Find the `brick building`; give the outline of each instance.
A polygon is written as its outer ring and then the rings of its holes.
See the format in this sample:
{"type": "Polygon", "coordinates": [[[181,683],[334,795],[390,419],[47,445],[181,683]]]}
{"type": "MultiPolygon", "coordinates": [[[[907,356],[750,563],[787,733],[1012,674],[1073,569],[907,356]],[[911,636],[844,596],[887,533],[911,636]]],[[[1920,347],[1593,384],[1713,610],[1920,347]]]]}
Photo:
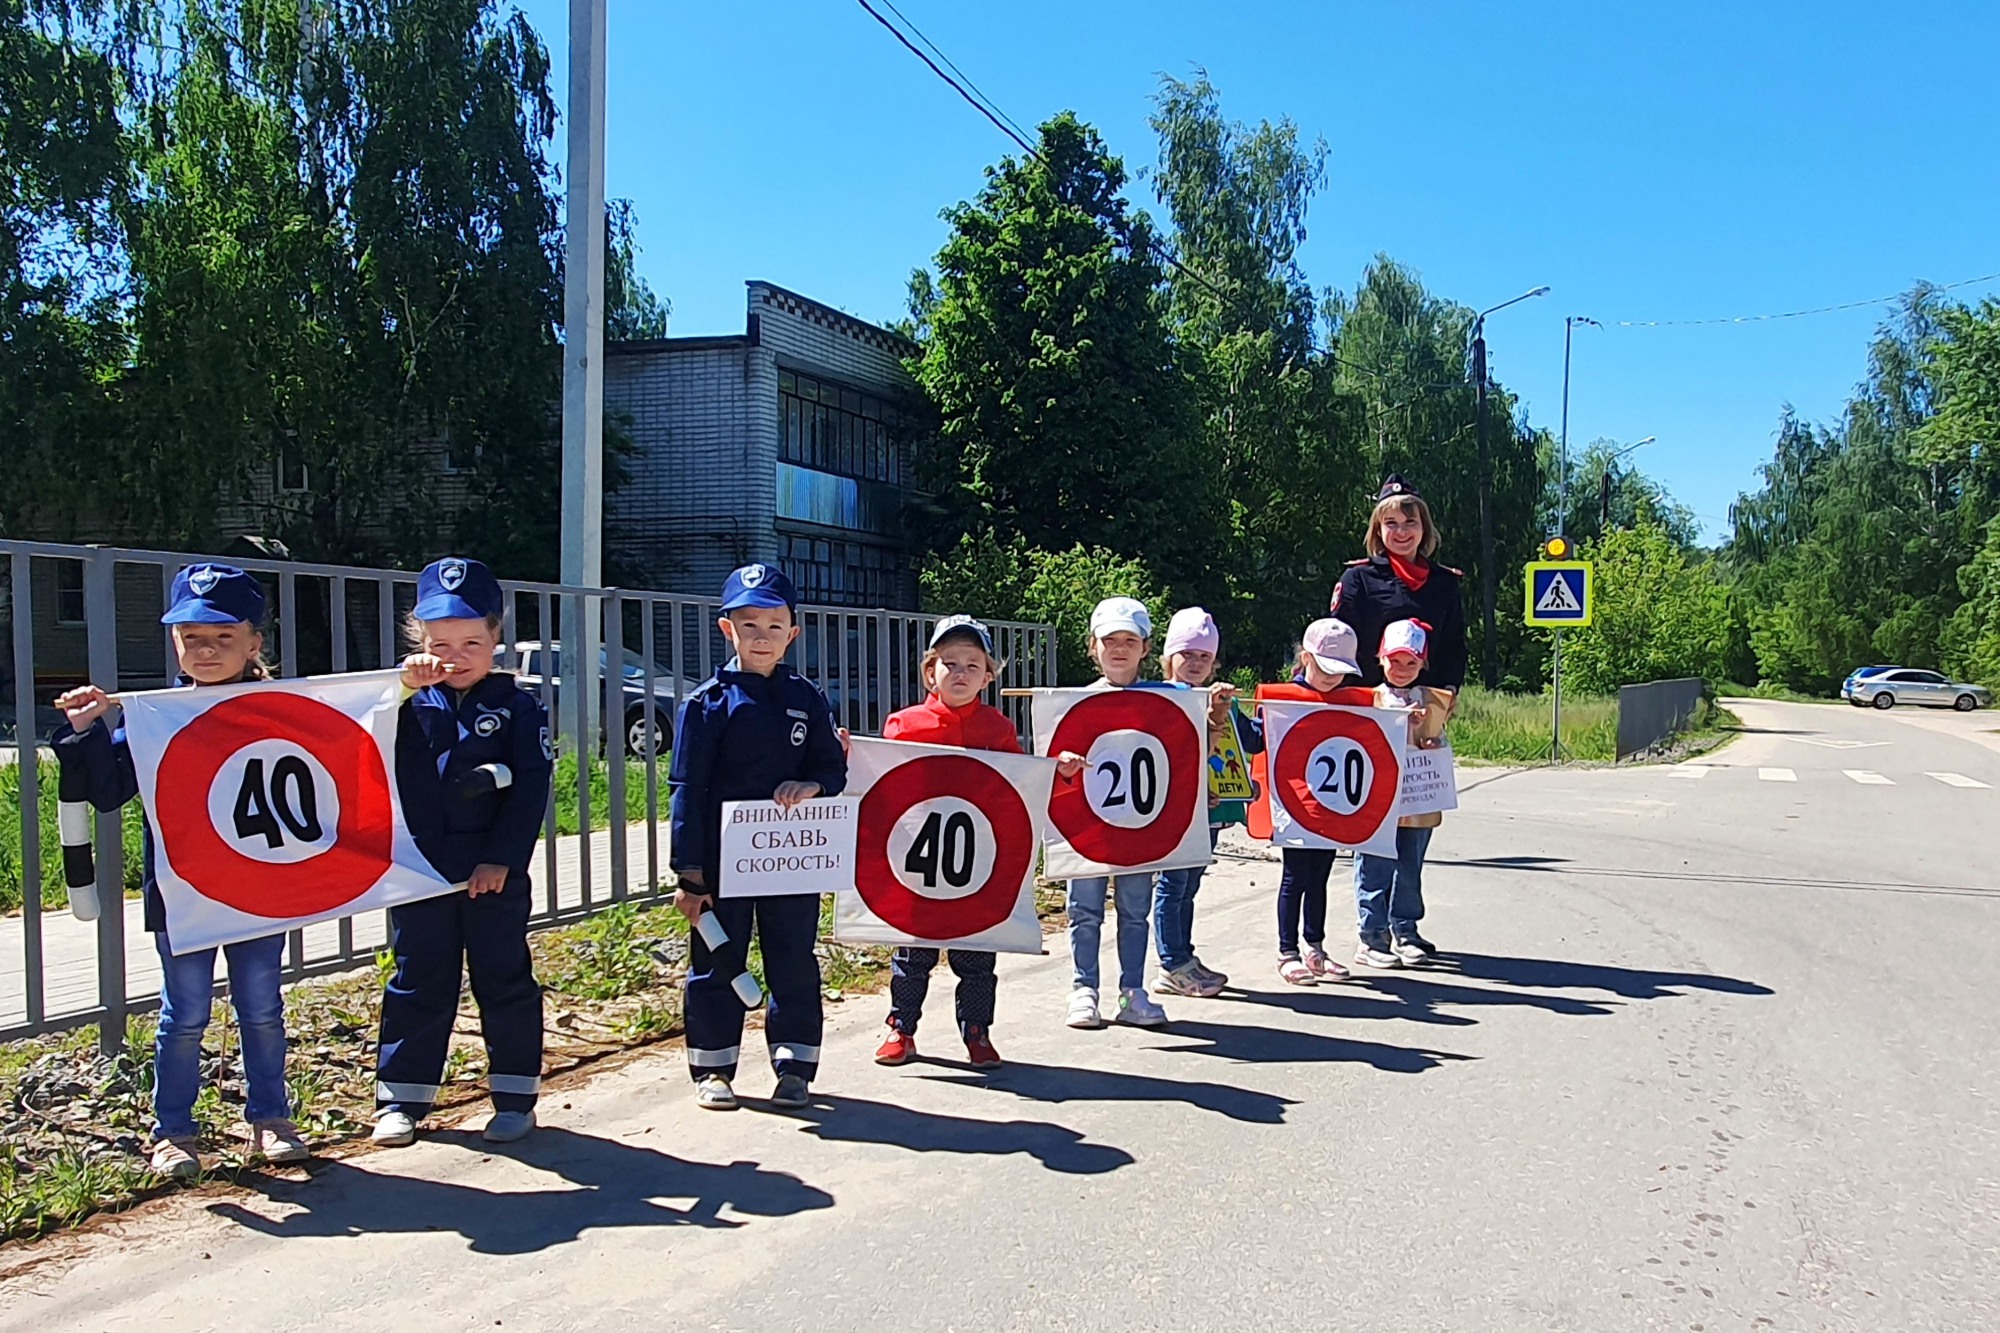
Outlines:
{"type": "Polygon", "coordinates": [[[916,592],[903,534],[904,506],[912,486],[911,408],[918,392],[902,364],[916,346],[897,334],[766,282],[750,281],[744,334],[627,342],[606,347],[606,412],[626,418],[636,451],[627,461],[629,478],[613,497],[607,551],[633,572],[635,587],[709,593],[742,562],[776,559],[797,584],[805,601],[825,604],[914,609],[916,592]]]}

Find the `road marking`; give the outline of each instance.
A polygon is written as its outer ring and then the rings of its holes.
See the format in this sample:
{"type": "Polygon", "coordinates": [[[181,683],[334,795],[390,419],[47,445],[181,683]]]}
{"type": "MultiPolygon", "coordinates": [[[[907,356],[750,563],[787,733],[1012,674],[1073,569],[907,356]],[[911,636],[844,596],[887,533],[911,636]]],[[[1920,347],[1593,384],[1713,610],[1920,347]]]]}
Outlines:
{"type": "Polygon", "coordinates": [[[1866,741],[1819,736],[1796,736],[1787,738],[1797,742],[1832,749],[1848,749],[1873,748],[1889,745],[1893,742],[1880,740],[1866,741]]]}
{"type": "Polygon", "coordinates": [[[1796,772],[1790,768],[1776,767],[1765,767],[1758,770],[1759,779],[1769,782],[1797,782],[1796,772]]]}
{"type": "Polygon", "coordinates": [[[1710,766],[1685,764],[1675,766],[1668,771],[1674,776],[1689,779],[1698,779],[1705,778],[1710,770],[1710,766]]]}
{"type": "Polygon", "coordinates": [[[1844,770],[1846,776],[1858,784],[1867,785],[1895,785],[1893,780],[1879,773],[1865,770],[1844,770]]]}
{"type": "Polygon", "coordinates": [[[1990,784],[1953,772],[1927,772],[1926,775],[1946,785],[1959,788],[1980,789],[1990,789],[1990,784]]]}

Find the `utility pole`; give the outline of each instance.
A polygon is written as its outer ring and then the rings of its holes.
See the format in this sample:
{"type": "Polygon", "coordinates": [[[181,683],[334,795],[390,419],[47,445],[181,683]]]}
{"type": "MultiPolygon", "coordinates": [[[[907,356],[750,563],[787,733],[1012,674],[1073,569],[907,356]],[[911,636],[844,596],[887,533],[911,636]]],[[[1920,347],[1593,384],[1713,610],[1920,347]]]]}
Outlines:
{"type": "Polygon", "coordinates": [[[1486,316],[1515,303],[1546,294],[1551,289],[1544,285],[1475,315],[1471,357],[1476,399],[1476,425],[1480,473],[1479,490],[1481,541],[1481,575],[1484,635],[1483,676],[1487,690],[1497,689],[1499,678],[1497,643],[1497,577],[1492,488],[1493,484],[1491,453],[1487,433],[1488,376],[1484,324],[1486,316]]]}
{"type": "MultiPolygon", "coordinates": [[[[606,232],[604,175],[605,143],[606,0],[569,0],[569,77],[566,187],[561,525],[561,581],[571,587],[602,586],[603,442],[603,341],[606,232]]],[[[598,598],[562,596],[561,637],[564,673],[572,690],[582,691],[589,719],[578,747],[594,745],[598,707],[598,598]]]]}

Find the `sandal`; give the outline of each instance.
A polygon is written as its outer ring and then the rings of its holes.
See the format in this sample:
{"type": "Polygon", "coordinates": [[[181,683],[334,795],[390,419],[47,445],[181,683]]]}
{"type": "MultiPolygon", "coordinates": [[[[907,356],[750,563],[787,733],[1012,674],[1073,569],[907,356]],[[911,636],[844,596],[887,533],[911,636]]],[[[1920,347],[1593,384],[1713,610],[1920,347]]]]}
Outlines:
{"type": "Polygon", "coordinates": [[[1288,955],[1279,958],[1279,974],[1283,980],[1290,984],[1298,986],[1312,986],[1317,984],[1317,979],[1312,971],[1297,956],[1288,955]]]}
{"type": "Polygon", "coordinates": [[[1329,957],[1322,948],[1308,947],[1305,956],[1305,964],[1317,981],[1332,982],[1346,980],[1351,975],[1348,970],[1329,957]]]}

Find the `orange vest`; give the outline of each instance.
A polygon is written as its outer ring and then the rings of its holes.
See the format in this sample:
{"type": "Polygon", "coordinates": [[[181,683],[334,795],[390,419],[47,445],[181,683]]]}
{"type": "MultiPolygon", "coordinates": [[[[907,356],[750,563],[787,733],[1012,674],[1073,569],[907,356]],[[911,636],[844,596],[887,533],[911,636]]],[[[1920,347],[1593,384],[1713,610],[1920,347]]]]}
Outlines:
{"type": "MultiPolygon", "coordinates": [[[[1259,684],[1255,697],[1257,701],[1291,701],[1369,707],[1374,706],[1374,691],[1368,687],[1342,686],[1324,692],[1295,682],[1279,684],[1259,684]]],[[[1252,757],[1252,778],[1257,794],[1247,808],[1247,830],[1250,836],[1268,841],[1272,836],[1267,765],[1268,747],[1266,751],[1252,757]]]]}

